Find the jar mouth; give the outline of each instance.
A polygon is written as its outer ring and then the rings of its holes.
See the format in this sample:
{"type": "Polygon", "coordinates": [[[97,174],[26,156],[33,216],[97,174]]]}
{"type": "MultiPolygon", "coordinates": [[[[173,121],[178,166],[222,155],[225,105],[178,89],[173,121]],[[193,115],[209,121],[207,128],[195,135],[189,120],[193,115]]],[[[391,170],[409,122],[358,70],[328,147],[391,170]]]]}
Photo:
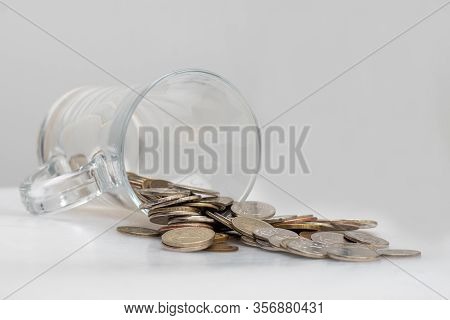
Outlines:
{"type": "MultiPolygon", "coordinates": [[[[121,156],[119,163],[120,167],[119,174],[121,175],[120,180],[124,182],[124,187],[126,192],[130,197],[135,206],[139,208],[142,204],[142,202],[135,193],[131,185],[128,180],[127,173],[126,148],[126,141],[127,131],[132,121],[133,116],[140,105],[145,101],[149,101],[145,97],[169,79],[175,79],[178,77],[186,75],[196,75],[209,77],[221,83],[229,88],[233,95],[241,101],[239,106],[247,118],[246,121],[256,128],[254,146],[254,156],[256,161],[254,173],[246,175],[246,184],[242,191],[237,201],[242,201],[246,199],[250,193],[255,183],[257,175],[260,169],[261,147],[261,140],[258,123],[255,115],[250,107],[236,87],[233,86],[230,82],[218,75],[209,71],[198,69],[182,69],[163,76],[147,86],[139,88],[135,92],[135,97],[130,106],[120,134],[122,138],[119,146],[119,153],[121,156]]],[[[164,179],[164,176],[157,176],[156,178],[164,179]]],[[[194,171],[191,175],[195,175],[194,171]]],[[[232,179],[232,175],[228,178],[232,179]]],[[[216,190],[220,192],[222,190],[216,190]]]]}

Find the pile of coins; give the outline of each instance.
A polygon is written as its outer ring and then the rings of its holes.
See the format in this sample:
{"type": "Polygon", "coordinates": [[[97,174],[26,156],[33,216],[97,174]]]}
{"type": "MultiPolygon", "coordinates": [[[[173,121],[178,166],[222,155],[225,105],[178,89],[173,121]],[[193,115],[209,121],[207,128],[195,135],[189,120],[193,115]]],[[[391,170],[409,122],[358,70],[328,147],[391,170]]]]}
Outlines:
{"type": "Polygon", "coordinates": [[[411,256],[420,255],[420,251],[414,250],[388,249],[389,242],[359,229],[367,229],[376,227],[378,222],[371,220],[326,220],[310,215],[291,215],[275,216],[276,211],[274,207],[264,202],[252,201],[235,202],[232,198],[222,197],[216,191],[173,183],[165,180],[150,179],[130,172],[128,178],[131,186],[142,203],[140,209],[149,216],[150,228],[123,226],[116,229],[121,232],[141,236],[161,236],[163,247],[169,250],[181,252],[207,251],[222,252],[238,251],[238,247],[227,242],[233,238],[240,240],[243,244],[270,251],[281,252],[311,258],[329,258],[346,261],[371,261],[383,256],[411,256]]]}

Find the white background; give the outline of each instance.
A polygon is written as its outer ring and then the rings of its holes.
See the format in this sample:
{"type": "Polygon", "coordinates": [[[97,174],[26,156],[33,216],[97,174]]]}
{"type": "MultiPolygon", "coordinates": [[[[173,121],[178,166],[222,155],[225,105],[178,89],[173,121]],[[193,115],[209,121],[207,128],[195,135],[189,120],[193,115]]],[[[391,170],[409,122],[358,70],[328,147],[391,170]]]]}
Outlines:
{"type": "MultiPolygon", "coordinates": [[[[439,298],[450,295],[450,255],[449,215],[450,159],[450,6],[446,7],[396,39],[390,41],[442,5],[446,1],[282,1],[20,1],[4,0],[21,14],[126,83],[147,83],[179,67],[208,69],[222,75],[238,87],[250,103],[260,123],[264,124],[320,88],[316,93],[273,123],[280,125],[310,125],[312,129],[303,150],[312,174],[267,176],[288,192],[290,196],[260,177],[251,197],[273,203],[280,213],[312,213],[311,208],[330,218],[347,217],[365,217],[380,220],[379,232],[397,246],[422,249],[423,258],[395,260],[401,269],[384,260],[363,266],[320,261],[298,260],[243,248],[239,254],[230,256],[178,255],[161,251],[157,244],[141,239],[124,240],[111,231],[84,248],[23,290],[15,297],[52,298],[142,298],[151,297],[176,298],[190,294],[190,298],[201,298],[201,292],[188,288],[209,288],[210,298],[247,298],[266,297],[291,298],[300,291],[308,297],[351,298],[439,298]],[[221,292],[213,288],[220,271],[220,277],[238,289],[221,292]],[[270,289],[280,285],[291,287],[286,291],[267,293],[261,278],[270,277],[270,289]],[[185,266],[198,277],[203,275],[202,285],[196,286],[197,278],[185,277],[185,266]],[[238,285],[246,279],[253,279],[250,286],[238,285]]],[[[117,84],[114,79],[0,3],[0,133],[2,150],[0,187],[16,187],[24,176],[36,168],[36,134],[50,104],[66,91],[84,84],[117,84]]],[[[8,188],[1,192],[0,233],[0,269],[1,297],[12,292],[115,222],[124,213],[80,214],[73,212],[39,220],[28,216],[19,203],[16,189],[8,188]]]]}

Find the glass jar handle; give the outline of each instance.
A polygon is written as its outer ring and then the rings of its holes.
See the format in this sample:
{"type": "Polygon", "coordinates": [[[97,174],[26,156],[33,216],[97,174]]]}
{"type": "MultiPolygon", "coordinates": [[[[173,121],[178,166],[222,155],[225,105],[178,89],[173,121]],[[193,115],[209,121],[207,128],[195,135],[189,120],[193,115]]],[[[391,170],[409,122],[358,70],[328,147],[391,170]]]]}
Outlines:
{"type": "Polygon", "coordinates": [[[59,211],[76,207],[85,203],[97,197],[107,190],[98,182],[105,179],[98,179],[98,174],[103,173],[106,166],[105,158],[99,153],[89,162],[76,171],[72,171],[65,156],[55,156],[50,159],[35,173],[27,178],[20,186],[20,190],[22,201],[30,213],[37,214],[41,214],[59,211]]]}

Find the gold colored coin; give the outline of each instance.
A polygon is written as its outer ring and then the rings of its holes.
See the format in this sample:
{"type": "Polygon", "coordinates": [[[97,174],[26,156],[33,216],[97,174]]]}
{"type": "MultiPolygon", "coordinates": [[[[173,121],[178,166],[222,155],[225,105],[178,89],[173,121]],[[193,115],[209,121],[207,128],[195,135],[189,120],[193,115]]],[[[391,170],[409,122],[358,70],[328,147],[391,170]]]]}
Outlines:
{"type": "Polygon", "coordinates": [[[153,230],[148,228],[131,226],[120,226],[116,228],[116,230],[122,233],[139,236],[147,236],[145,237],[152,236],[156,236],[160,235],[160,231],[153,230]]]}
{"type": "Polygon", "coordinates": [[[336,229],[330,224],[321,222],[304,222],[302,223],[286,223],[274,224],[273,226],[275,227],[293,230],[307,230],[326,231],[332,231],[336,229]]]}
{"type": "Polygon", "coordinates": [[[303,231],[299,233],[300,236],[309,240],[311,240],[311,235],[315,233],[317,231],[303,231]]]}
{"type": "Polygon", "coordinates": [[[214,244],[226,242],[229,238],[229,235],[222,233],[216,233],[213,241],[214,243],[214,244]]]}
{"type": "Polygon", "coordinates": [[[185,204],[189,202],[199,200],[201,197],[197,195],[189,196],[186,197],[184,196],[180,198],[180,194],[175,196],[171,196],[163,198],[164,199],[171,198],[175,198],[175,199],[156,204],[149,204],[144,206],[144,208],[149,208],[152,210],[175,205],[180,204],[185,204]]]}
{"type": "Polygon", "coordinates": [[[173,224],[161,227],[159,230],[161,233],[176,229],[191,227],[196,228],[202,228],[213,229],[211,225],[204,223],[179,223],[177,224],[173,224]]]}
{"type": "Polygon", "coordinates": [[[193,252],[202,251],[208,248],[209,246],[208,244],[200,245],[202,246],[188,247],[174,247],[166,245],[163,242],[162,244],[163,248],[170,251],[181,252],[193,252]]]}
{"type": "Polygon", "coordinates": [[[184,248],[191,247],[198,247],[206,245],[208,246],[212,244],[215,235],[214,231],[208,228],[202,227],[185,227],[168,231],[162,235],[162,242],[167,245],[173,247],[180,247],[184,248]]]}
{"type": "Polygon", "coordinates": [[[186,206],[173,206],[169,207],[161,208],[154,209],[149,211],[149,215],[163,213],[175,213],[173,212],[181,213],[185,212],[190,213],[200,213],[201,211],[200,209],[192,207],[186,206]]]}
{"type": "Polygon", "coordinates": [[[211,209],[218,212],[220,207],[210,203],[198,202],[190,202],[192,203],[188,203],[187,205],[192,207],[203,208],[211,209]]]}
{"type": "Polygon", "coordinates": [[[209,223],[207,224],[213,223],[216,221],[208,217],[202,216],[184,216],[182,217],[174,217],[169,219],[168,225],[170,225],[180,223],[209,223]]]}
{"type": "Polygon", "coordinates": [[[229,245],[222,243],[218,243],[220,244],[214,244],[207,248],[206,251],[217,252],[233,252],[238,250],[239,249],[237,246],[229,245]]]}

